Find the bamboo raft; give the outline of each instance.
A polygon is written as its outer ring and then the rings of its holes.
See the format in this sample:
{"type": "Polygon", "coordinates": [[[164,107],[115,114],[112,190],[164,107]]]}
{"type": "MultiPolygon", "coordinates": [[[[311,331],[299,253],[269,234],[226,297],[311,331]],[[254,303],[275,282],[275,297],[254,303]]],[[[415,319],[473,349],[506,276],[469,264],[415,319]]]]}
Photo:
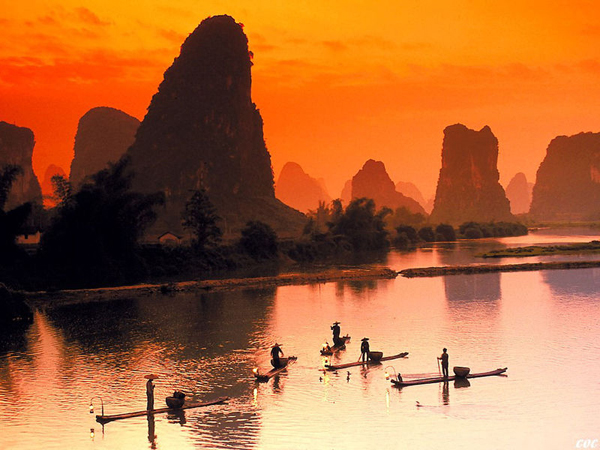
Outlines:
{"type": "Polygon", "coordinates": [[[377,361],[370,360],[362,362],[363,361],[359,361],[337,365],[324,365],[325,369],[330,371],[335,370],[343,369],[356,366],[369,365],[376,365],[382,363],[380,362],[406,357],[408,354],[408,352],[403,352],[398,354],[385,357],[383,357],[377,361]]]}
{"type": "Polygon", "coordinates": [[[281,367],[271,369],[268,373],[260,374],[257,370],[254,374],[257,382],[268,382],[271,378],[285,370],[298,359],[294,355],[287,358],[280,358],[281,361],[287,360],[285,365],[281,367]]]}
{"type": "Polygon", "coordinates": [[[340,337],[342,338],[343,344],[338,346],[335,345],[330,347],[327,349],[321,349],[320,354],[323,356],[330,356],[342,350],[345,350],[347,342],[348,344],[350,340],[351,339],[349,335],[348,335],[340,337]]]}
{"type": "Polygon", "coordinates": [[[396,387],[400,388],[408,386],[437,383],[444,382],[474,378],[492,376],[496,375],[500,375],[506,372],[508,368],[501,368],[488,372],[470,374],[465,377],[451,376],[446,378],[442,377],[437,377],[418,379],[409,381],[405,381],[391,380],[392,385],[396,387]]]}
{"type": "Polygon", "coordinates": [[[205,402],[196,402],[184,404],[181,408],[162,408],[150,410],[146,410],[128,413],[111,415],[96,415],[96,421],[103,424],[113,421],[118,420],[147,415],[152,415],[167,412],[176,412],[187,409],[202,407],[223,403],[229,399],[229,397],[220,397],[214,400],[205,402]]]}

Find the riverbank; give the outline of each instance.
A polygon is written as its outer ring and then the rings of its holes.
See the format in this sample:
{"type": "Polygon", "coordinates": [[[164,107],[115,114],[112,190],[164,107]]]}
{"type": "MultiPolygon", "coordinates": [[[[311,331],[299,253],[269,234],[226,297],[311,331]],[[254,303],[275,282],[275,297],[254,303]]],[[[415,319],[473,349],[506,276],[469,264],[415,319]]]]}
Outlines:
{"type": "Polygon", "coordinates": [[[450,266],[419,268],[406,269],[399,272],[399,275],[407,278],[420,277],[433,277],[450,275],[471,274],[478,274],[500,272],[534,271],[543,270],[561,270],[572,269],[593,268],[600,267],[600,261],[574,261],[572,262],[549,262],[497,265],[478,265],[450,266]]]}
{"type": "Polygon", "coordinates": [[[592,241],[588,243],[578,243],[565,245],[537,246],[514,247],[490,251],[482,254],[481,257],[486,258],[516,257],[539,256],[545,256],[561,254],[561,255],[570,254],[584,254],[582,253],[595,254],[600,253],[600,241],[592,241]]]}
{"type": "Polygon", "coordinates": [[[78,303],[107,301],[160,294],[166,295],[176,292],[210,292],[249,288],[263,288],[287,285],[296,285],[342,281],[392,279],[397,277],[398,272],[385,267],[379,268],[368,268],[334,269],[317,272],[305,273],[289,273],[272,276],[245,278],[204,280],[176,282],[161,284],[146,284],[88,289],[82,289],[47,291],[23,292],[31,306],[40,309],[78,303]]]}

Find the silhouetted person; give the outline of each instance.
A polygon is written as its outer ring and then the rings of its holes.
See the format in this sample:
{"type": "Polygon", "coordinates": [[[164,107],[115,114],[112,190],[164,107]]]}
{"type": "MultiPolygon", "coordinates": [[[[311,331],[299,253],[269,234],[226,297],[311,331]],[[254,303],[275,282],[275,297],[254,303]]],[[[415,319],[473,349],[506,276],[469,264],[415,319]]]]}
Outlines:
{"type": "Polygon", "coordinates": [[[153,381],[153,378],[149,378],[146,384],[147,406],[147,410],[153,410],[154,408],[154,390],[155,386],[152,381],[153,381]]]}
{"type": "Polygon", "coordinates": [[[437,359],[441,361],[442,373],[442,374],[444,378],[448,378],[448,374],[449,356],[446,348],[443,348],[443,352],[439,358],[437,359]]]}
{"type": "Polygon", "coordinates": [[[276,343],[275,343],[271,350],[271,363],[274,368],[278,368],[282,367],[282,362],[279,357],[279,353],[280,354],[284,357],[284,354],[280,347],[280,344],[276,343]]]}
{"type": "Polygon", "coordinates": [[[341,323],[336,321],[336,323],[335,321],[331,327],[330,327],[333,333],[333,342],[334,346],[341,346],[344,342],[340,339],[340,335],[341,331],[339,324],[341,323]]]}
{"type": "Polygon", "coordinates": [[[369,356],[370,348],[368,340],[369,338],[364,337],[361,341],[362,341],[361,346],[361,357],[363,362],[369,360],[369,356]]]}

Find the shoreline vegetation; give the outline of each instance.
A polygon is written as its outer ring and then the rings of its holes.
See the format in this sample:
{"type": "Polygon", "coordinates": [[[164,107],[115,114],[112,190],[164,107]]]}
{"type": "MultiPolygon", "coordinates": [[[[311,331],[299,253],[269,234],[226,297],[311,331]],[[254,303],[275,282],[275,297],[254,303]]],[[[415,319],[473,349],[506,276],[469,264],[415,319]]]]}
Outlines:
{"type": "Polygon", "coordinates": [[[473,274],[479,274],[499,272],[540,271],[538,270],[562,270],[571,269],[594,268],[600,267],[600,260],[596,261],[582,261],[560,262],[544,262],[532,263],[496,265],[471,265],[434,267],[405,269],[400,271],[399,275],[407,278],[424,277],[434,277],[450,275],[473,274]]]}
{"type": "Polygon", "coordinates": [[[179,292],[211,292],[241,289],[252,289],[288,285],[297,285],[344,281],[361,281],[387,279],[393,279],[398,276],[398,272],[386,267],[333,269],[316,272],[298,272],[282,274],[272,276],[241,278],[219,279],[174,282],[159,284],[145,284],[87,289],[72,289],[53,291],[22,292],[29,305],[41,309],[71,304],[104,301],[109,301],[139,296],[160,294],[167,295],[179,292]]]}
{"type": "MultiPolygon", "coordinates": [[[[181,214],[181,225],[190,235],[190,239],[164,246],[158,237],[155,243],[146,241],[157,216],[156,210],[166,201],[162,193],[142,194],[131,190],[134,174],[129,158],[125,157],[86,179],[76,191],[65,178],[53,177],[56,206],[33,221],[30,204],[5,212],[5,200],[19,170],[16,166],[5,166],[0,171],[0,215],[3,225],[0,235],[0,281],[11,291],[25,292],[29,299],[43,302],[49,299],[57,303],[81,296],[81,300],[124,297],[146,293],[245,288],[337,281],[396,277],[398,273],[390,269],[364,269],[363,262],[380,262],[391,247],[411,252],[425,243],[524,235],[529,231],[523,223],[501,222],[465,222],[457,227],[443,223],[431,223],[428,217],[401,207],[393,211],[385,207],[378,209],[373,199],[358,197],[345,206],[339,198],[328,204],[322,203],[307,215],[303,232],[294,239],[281,239],[269,224],[250,220],[239,230],[229,230],[226,243],[220,226],[222,220],[205,190],[194,191],[181,214]],[[33,249],[17,246],[17,235],[25,230],[41,232],[40,242],[33,249]],[[314,265],[337,265],[342,261],[349,270],[332,269],[315,271],[314,265]],[[298,265],[310,268],[290,274],[298,265]]],[[[457,273],[481,273],[485,271],[538,270],[550,267],[537,264],[527,268],[511,269],[507,266],[410,269],[415,277],[457,273]]],[[[561,262],[559,268],[570,268],[561,262]]]]}

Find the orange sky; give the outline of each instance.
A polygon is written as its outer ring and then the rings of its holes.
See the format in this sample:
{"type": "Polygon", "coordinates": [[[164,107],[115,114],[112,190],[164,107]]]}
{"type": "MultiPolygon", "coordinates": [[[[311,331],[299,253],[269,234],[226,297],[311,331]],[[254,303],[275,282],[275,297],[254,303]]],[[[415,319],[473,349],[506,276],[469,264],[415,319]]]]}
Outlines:
{"type": "Polygon", "coordinates": [[[95,106],[113,106],[141,119],[166,70],[178,53],[182,41],[207,15],[228,14],[244,24],[254,56],[253,97],[263,116],[267,143],[276,177],[287,160],[299,163],[311,176],[325,178],[332,196],[339,196],[344,181],[352,177],[368,158],[383,160],[393,181],[413,181],[427,197],[433,196],[440,166],[443,128],[458,122],[476,130],[488,124],[500,142],[499,168],[503,185],[520,170],[532,181],[550,140],[557,135],[600,130],[600,8],[595,1],[464,0],[429,2],[414,0],[368,2],[352,0],[278,2],[258,0],[252,2],[232,1],[158,0],[135,2],[112,1],[30,0],[26,2],[3,2],[0,18],[0,59],[0,120],[30,128],[35,132],[34,168],[40,179],[50,162],[69,170],[78,118],[95,106]]]}

